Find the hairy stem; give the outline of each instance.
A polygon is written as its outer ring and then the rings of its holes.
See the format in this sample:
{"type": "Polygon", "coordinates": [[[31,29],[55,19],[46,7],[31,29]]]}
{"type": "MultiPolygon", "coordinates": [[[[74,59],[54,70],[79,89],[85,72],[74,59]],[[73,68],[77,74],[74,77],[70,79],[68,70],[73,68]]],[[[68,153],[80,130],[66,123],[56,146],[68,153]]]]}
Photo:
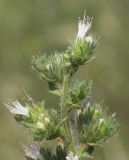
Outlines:
{"type": "Polygon", "coordinates": [[[74,108],[72,111],[72,115],[71,113],[68,118],[71,134],[72,136],[72,140],[75,150],[76,153],[76,149],[79,144],[79,140],[77,126],[76,114],[76,110],[74,108]]]}
{"type": "MultiPolygon", "coordinates": [[[[68,110],[67,106],[68,90],[69,79],[69,75],[66,75],[64,79],[62,90],[61,99],[61,106],[60,104],[61,108],[61,114],[62,120],[66,117],[68,116],[67,110],[68,110]]],[[[66,143],[70,149],[73,149],[71,150],[75,151],[74,146],[74,144],[72,140],[73,140],[72,135],[70,128],[70,127],[69,123],[68,118],[64,121],[63,125],[64,123],[65,134],[66,132],[65,136],[66,134],[66,143]]]]}

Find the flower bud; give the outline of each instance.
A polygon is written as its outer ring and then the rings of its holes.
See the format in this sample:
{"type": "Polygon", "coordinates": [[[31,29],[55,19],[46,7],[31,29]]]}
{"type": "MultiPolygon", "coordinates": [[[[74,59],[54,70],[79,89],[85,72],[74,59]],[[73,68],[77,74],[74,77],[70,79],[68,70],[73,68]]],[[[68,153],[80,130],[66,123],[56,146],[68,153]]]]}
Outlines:
{"type": "Polygon", "coordinates": [[[36,123],[36,124],[39,129],[45,129],[45,127],[43,123],[39,122],[36,123]]]}
{"type": "Polygon", "coordinates": [[[50,119],[47,117],[45,117],[44,120],[46,123],[50,123],[50,119]]]}
{"type": "Polygon", "coordinates": [[[93,37],[91,36],[87,36],[85,39],[87,43],[91,46],[93,42],[93,37]]]}
{"type": "Polygon", "coordinates": [[[102,118],[100,119],[99,120],[99,127],[103,126],[105,122],[106,121],[102,118]]]}

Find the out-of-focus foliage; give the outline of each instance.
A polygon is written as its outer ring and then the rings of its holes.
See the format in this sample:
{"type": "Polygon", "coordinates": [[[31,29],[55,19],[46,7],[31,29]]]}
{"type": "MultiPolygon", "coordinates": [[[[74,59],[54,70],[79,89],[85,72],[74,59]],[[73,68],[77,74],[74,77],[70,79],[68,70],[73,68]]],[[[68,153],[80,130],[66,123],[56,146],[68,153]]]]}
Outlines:
{"type": "MultiPolygon", "coordinates": [[[[128,151],[129,133],[128,123],[129,103],[128,97],[129,93],[129,84],[128,86],[129,78],[128,71],[129,57],[128,50],[129,24],[128,20],[129,10],[129,1],[125,0],[122,1],[118,0],[110,1],[76,0],[70,0],[72,1],[62,0],[49,1],[41,0],[37,1],[31,0],[26,1],[26,0],[19,1],[13,0],[12,1],[6,0],[1,0],[0,3],[0,89],[0,100],[1,104],[0,117],[0,124],[1,128],[0,137],[0,159],[7,160],[14,160],[16,159],[23,160],[24,158],[18,143],[19,139],[23,139],[25,135],[22,128],[18,130],[15,126],[12,119],[3,106],[3,103],[10,98],[14,99],[14,97],[21,97],[23,94],[21,87],[28,88],[27,91],[31,92],[33,97],[37,98],[41,97],[47,99],[46,89],[40,80],[35,77],[29,68],[29,60],[31,56],[38,52],[43,52],[45,51],[50,52],[54,49],[63,50],[68,43],[67,40],[70,36],[71,40],[75,34],[77,29],[76,23],[77,17],[82,15],[85,8],[89,15],[94,17],[95,21],[93,30],[97,31],[101,38],[101,44],[98,48],[98,55],[95,61],[89,65],[81,68],[80,75],[75,75],[81,79],[93,79],[95,91],[94,94],[99,99],[104,99],[106,104],[109,104],[111,111],[116,112],[120,122],[121,122],[121,132],[120,137],[116,137],[110,145],[107,143],[103,152],[97,152],[98,156],[98,159],[107,160],[129,160],[129,155],[128,151]]],[[[57,100],[52,98],[48,103],[51,105],[57,100]]]]}

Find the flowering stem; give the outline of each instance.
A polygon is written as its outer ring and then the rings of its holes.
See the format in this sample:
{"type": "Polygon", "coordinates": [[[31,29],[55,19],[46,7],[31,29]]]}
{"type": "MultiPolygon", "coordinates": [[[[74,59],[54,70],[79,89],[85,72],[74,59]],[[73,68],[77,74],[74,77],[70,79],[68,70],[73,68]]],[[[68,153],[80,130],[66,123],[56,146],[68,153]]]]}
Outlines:
{"type": "Polygon", "coordinates": [[[68,119],[71,133],[72,137],[72,140],[75,152],[76,152],[76,149],[79,144],[78,132],[77,127],[76,113],[76,111],[74,108],[72,111],[72,115],[70,114],[68,119]],[[73,122],[74,120],[74,124],[73,122]]]}
{"type": "Polygon", "coordinates": [[[17,100],[11,103],[5,104],[11,113],[15,115],[17,122],[25,126],[29,130],[30,134],[35,142],[40,142],[38,146],[33,145],[29,148],[22,145],[25,152],[25,156],[27,160],[66,160],[81,160],[90,157],[96,146],[98,146],[109,138],[116,134],[119,128],[119,124],[115,118],[115,114],[108,116],[106,115],[106,111],[101,103],[91,103],[90,93],[91,89],[91,81],[86,81],[82,82],[76,81],[71,83],[71,78],[76,72],[80,65],[83,65],[91,61],[95,57],[90,57],[97,44],[98,40],[92,35],[87,34],[90,29],[92,24],[92,18],[86,17],[84,13],[84,18],[79,20],[77,37],[69,47],[62,53],[56,52],[52,55],[42,55],[34,56],[31,61],[33,70],[39,74],[40,78],[47,81],[49,86],[50,92],[60,97],[60,104],[55,108],[47,108],[44,102],[44,100],[40,102],[34,102],[32,98],[27,94],[27,102],[24,107],[17,100]],[[52,144],[49,148],[49,143],[53,143],[56,147],[55,153],[51,150],[52,144]],[[43,140],[47,141],[48,145],[42,145],[43,140]]]}
{"type": "Polygon", "coordinates": [[[74,143],[71,141],[73,140],[72,135],[70,128],[70,126],[67,113],[67,99],[68,91],[69,77],[71,76],[67,75],[64,77],[64,80],[62,90],[61,101],[61,106],[60,104],[61,108],[62,121],[66,116],[67,118],[64,122],[64,127],[66,134],[66,139],[67,137],[66,142],[66,143],[70,148],[71,149],[74,151],[75,150],[74,147],[74,143]]]}

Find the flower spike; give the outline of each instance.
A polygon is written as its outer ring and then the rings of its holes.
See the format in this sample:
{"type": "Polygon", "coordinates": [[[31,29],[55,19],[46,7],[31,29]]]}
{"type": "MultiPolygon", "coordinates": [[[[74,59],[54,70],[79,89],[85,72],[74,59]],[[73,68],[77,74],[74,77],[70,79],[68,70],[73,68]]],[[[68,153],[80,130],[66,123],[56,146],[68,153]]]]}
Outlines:
{"type": "MultiPolygon", "coordinates": [[[[83,160],[89,158],[93,158],[92,155],[96,147],[101,145],[111,137],[117,134],[119,129],[119,124],[115,117],[115,113],[110,116],[107,115],[107,110],[102,102],[98,103],[94,102],[91,97],[91,93],[92,81],[89,80],[81,81],[76,80],[76,73],[80,66],[84,65],[88,63],[94,59],[93,53],[98,44],[99,37],[89,32],[92,26],[92,21],[93,19],[86,15],[86,10],[83,17],[78,19],[78,30],[75,36],[75,38],[64,51],[54,51],[50,54],[40,54],[32,57],[31,64],[33,70],[37,73],[40,78],[48,83],[49,92],[57,96],[59,101],[55,106],[55,103],[47,107],[43,98],[40,102],[35,102],[33,98],[23,89],[25,96],[25,105],[23,105],[17,100],[13,101],[10,103],[5,104],[11,113],[14,114],[14,117],[18,124],[23,125],[27,129],[28,133],[32,139],[30,140],[34,142],[32,145],[28,146],[21,144],[24,151],[26,160],[83,160]]],[[[51,97],[45,97],[51,102],[51,97]]]]}

